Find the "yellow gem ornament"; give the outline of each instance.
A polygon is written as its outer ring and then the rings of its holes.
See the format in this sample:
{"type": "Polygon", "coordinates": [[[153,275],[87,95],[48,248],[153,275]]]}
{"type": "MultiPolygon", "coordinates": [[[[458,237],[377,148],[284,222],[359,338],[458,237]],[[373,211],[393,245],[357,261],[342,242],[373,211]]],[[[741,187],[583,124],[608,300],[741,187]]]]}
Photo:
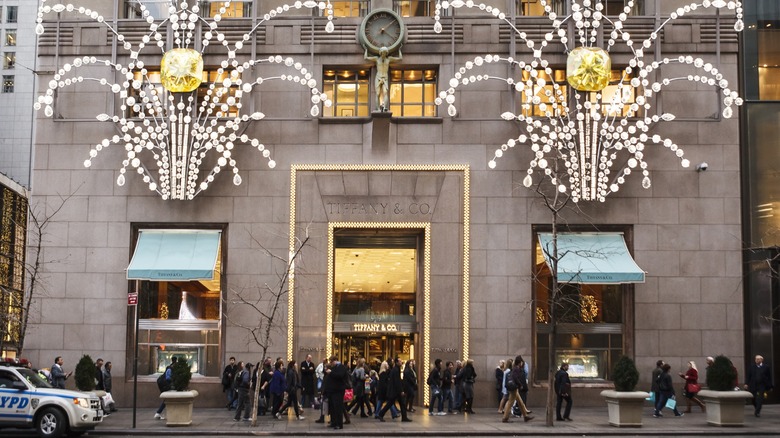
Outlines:
{"type": "Polygon", "coordinates": [[[164,55],[161,62],[161,82],[163,87],[170,92],[189,92],[198,88],[202,82],[203,66],[203,60],[201,55],[197,50],[186,48],[178,48],[167,51],[164,55]]]}
{"type": "Polygon", "coordinates": [[[567,72],[566,70],[567,81],[573,88],[580,91],[595,92],[605,89],[609,84],[611,73],[611,60],[609,54],[604,50],[600,48],[590,47],[577,47],[569,53],[567,60],[567,72]]]}

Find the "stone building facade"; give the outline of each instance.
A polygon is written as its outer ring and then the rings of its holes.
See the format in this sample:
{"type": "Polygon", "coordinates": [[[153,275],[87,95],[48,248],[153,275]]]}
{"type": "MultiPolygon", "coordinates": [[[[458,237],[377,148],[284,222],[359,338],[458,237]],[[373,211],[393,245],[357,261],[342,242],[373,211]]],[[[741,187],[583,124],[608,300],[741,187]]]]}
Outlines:
{"type": "MultiPolygon", "coordinates": [[[[494,170],[487,166],[498,146],[519,135],[521,125],[501,119],[502,112],[519,107],[519,95],[504,82],[488,81],[457,92],[459,116],[448,117],[445,105],[435,108],[429,95],[391,102],[392,115],[377,112],[374,98],[358,96],[353,104],[342,100],[312,117],[310,89],[285,82],[267,82],[241,101],[267,118],[248,124],[244,132],[270,149],[276,168],[251,147],[235,147],[232,156],[240,167],[241,185],[234,185],[227,169],[191,201],[163,200],[130,167],[124,185],[116,185],[126,153],[122,144],[106,147],[84,168],[90,150],[118,131],[94,116],[119,112],[119,94],[88,80],[55,93],[53,119],[40,114],[37,120],[32,204],[65,205],[50,226],[46,250],[49,289],[37,302],[25,354],[37,365],[46,366],[59,354],[72,367],[84,353],[114,362],[115,396],[125,405],[131,404],[136,309],[139,316],[139,405],[153,405],[157,395],[153,374],[173,355],[185,355],[196,364],[194,384],[203,394],[221,395],[220,374],[227,357],[259,362],[261,349],[242,326],[258,325],[259,317],[239,300],[273,301],[263,285],[275,286],[286,263],[265,255],[266,250],[286,261],[301,239],[309,238],[296,261],[291,293],[283,297],[267,356],[318,359],[331,352],[351,361],[355,354],[379,357],[394,355],[416,359],[421,383],[432,360],[474,359],[479,405],[493,405],[496,362],[520,354],[529,362],[535,388],[546,385],[545,318],[539,312],[544,265],[537,236],[549,230],[552,215],[535,192],[522,186],[532,151],[519,145],[505,154],[494,170]],[[128,280],[128,266],[145,238],[161,230],[217,234],[215,277],[205,281],[128,280]],[[352,291],[339,276],[353,271],[349,259],[376,254],[383,260],[398,252],[411,272],[407,277],[381,271],[397,290],[366,285],[352,291]],[[128,307],[129,292],[138,292],[138,307],[128,307]]],[[[656,104],[679,118],[653,128],[683,147],[692,163],[708,162],[706,173],[680,167],[678,158],[660,146],[646,150],[654,185],[643,190],[638,172],[604,202],[579,202],[564,210],[559,222],[575,233],[621,233],[635,261],[646,274],[644,283],[571,289],[579,296],[591,296],[595,309],[590,319],[573,321],[560,337],[558,357],[577,364],[580,399],[600,403],[595,395],[609,384],[610,364],[623,353],[635,358],[646,386],[656,360],[662,358],[680,372],[690,359],[702,363],[707,355],[727,354],[742,371],[744,344],[740,224],[739,121],[720,117],[717,94],[709,87],[680,80],[655,97],[656,104]]],[[[376,70],[356,38],[362,16],[336,17],[334,33],[325,32],[328,20],[307,10],[286,12],[268,21],[245,47],[256,59],[278,54],[303,63],[323,90],[373,90],[376,70]]],[[[496,52],[520,59],[531,54],[497,19],[465,9],[443,18],[444,32],[434,34],[431,15],[403,17],[408,32],[402,59],[390,65],[390,78],[403,94],[433,84],[437,96],[461,65],[479,55],[496,52]]],[[[733,11],[697,11],[664,28],[654,58],[692,55],[713,64],[736,85],[737,51],[733,11]]],[[[125,65],[132,61],[120,42],[105,26],[65,12],[57,22],[47,15],[39,45],[38,71],[56,71],[73,57],[92,56],[125,65]]],[[[87,5],[135,44],[149,27],[122,4],[96,0],[87,5]]],[[[632,33],[644,36],[685,2],[645,0],[632,23],[632,33]]],[[[229,11],[251,18],[224,18],[219,24],[229,39],[242,35],[277,3],[258,1],[229,11]]],[[[550,27],[547,17],[517,16],[519,29],[539,37],[550,27]]],[[[378,0],[361,6],[355,14],[383,7],[424,15],[435,10],[378,0]]],[[[116,72],[84,65],[82,76],[123,81],[116,72]]],[[[216,46],[204,55],[205,70],[220,65],[216,46]]],[[[550,64],[563,69],[567,60],[561,50],[551,50],[550,64]]],[[[612,64],[623,69],[628,53],[615,48],[612,64]]],[[[496,4],[508,12],[530,6],[523,1],[496,4]]],[[[517,74],[504,66],[487,66],[492,76],[517,74]]],[[[221,406],[219,397],[200,397],[199,404],[221,406]]],[[[542,390],[532,389],[531,406],[543,402],[542,390]]],[[[683,67],[670,65],[664,74],[678,76],[683,67]]],[[[53,77],[39,75],[43,90],[53,77]]],[[[146,57],[149,71],[160,66],[146,57]]]]}

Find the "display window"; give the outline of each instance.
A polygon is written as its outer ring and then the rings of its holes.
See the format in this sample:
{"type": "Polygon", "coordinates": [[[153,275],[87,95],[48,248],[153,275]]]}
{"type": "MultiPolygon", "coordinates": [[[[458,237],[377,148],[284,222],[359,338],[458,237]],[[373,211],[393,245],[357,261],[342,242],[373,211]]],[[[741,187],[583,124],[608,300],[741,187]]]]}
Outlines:
{"type": "MultiPolygon", "coordinates": [[[[611,380],[611,370],[618,359],[632,350],[631,337],[627,327],[633,327],[633,284],[627,283],[608,284],[567,282],[559,279],[557,294],[553,300],[551,296],[553,285],[551,271],[542,252],[542,248],[535,231],[533,280],[534,308],[534,370],[557,368],[563,362],[569,363],[569,374],[572,379],[588,382],[611,380]],[[551,333],[555,322],[554,351],[552,355],[555,364],[550,364],[551,333]]],[[[536,381],[546,381],[546,374],[542,373],[533,376],[536,381]]],[[[615,254],[598,254],[596,250],[591,256],[602,258],[613,256],[615,254]]],[[[630,229],[619,228],[630,238],[630,229]]],[[[566,258],[567,254],[558,253],[560,260],[566,258]]],[[[631,239],[626,239],[627,245],[631,239]]]]}

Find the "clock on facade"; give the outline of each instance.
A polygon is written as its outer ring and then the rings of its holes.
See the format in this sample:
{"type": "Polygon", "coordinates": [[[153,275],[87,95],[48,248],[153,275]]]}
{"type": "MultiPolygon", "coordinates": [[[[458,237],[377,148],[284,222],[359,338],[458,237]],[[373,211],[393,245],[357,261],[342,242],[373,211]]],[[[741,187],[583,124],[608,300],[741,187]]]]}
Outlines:
{"type": "Polygon", "coordinates": [[[400,16],[391,10],[387,9],[375,9],[368,14],[361,24],[358,33],[359,42],[369,51],[377,55],[382,47],[386,47],[391,54],[402,46],[405,35],[405,26],[400,16]]]}

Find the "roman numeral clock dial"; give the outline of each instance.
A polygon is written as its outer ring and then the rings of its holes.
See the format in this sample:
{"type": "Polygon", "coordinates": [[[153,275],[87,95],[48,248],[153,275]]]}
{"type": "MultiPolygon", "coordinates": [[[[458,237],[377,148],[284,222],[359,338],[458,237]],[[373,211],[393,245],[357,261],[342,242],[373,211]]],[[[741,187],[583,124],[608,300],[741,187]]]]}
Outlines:
{"type": "Polygon", "coordinates": [[[365,18],[361,24],[358,35],[360,43],[368,50],[374,53],[378,53],[382,47],[386,47],[391,54],[402,45],[405,35],[405,27],[401,17],[391,10],[387,9],[377,9],[370,12],[365,18]]]}

